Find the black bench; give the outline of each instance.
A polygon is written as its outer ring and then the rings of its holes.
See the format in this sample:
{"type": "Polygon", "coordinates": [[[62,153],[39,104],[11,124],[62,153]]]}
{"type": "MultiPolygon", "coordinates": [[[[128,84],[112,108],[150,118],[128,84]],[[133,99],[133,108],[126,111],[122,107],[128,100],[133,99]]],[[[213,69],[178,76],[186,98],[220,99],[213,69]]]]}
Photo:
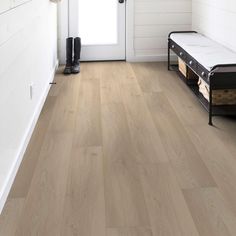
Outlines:
{"type": "Polygon", "coordinates": [[[198,33],[194,31],[174,31],[169,34],[168,39],[168,70],[178,71],[178,64],[171,64],[170,59],[170,52],[173,51],[192,71],[206,82],[209,86],[209,101],[204,98],[200,92],[197,84],[188,83],[181,73],[178,73],[185,82],[198,98],[201,103],[209,113],[209,125],[213,125],[212,118],[213,116],[222,115],[236,115],[236,104],[231,104],[219,105],[213,104],[212,96],[213,90],[221,90],[236,89],[236,53],[198,33]]]}

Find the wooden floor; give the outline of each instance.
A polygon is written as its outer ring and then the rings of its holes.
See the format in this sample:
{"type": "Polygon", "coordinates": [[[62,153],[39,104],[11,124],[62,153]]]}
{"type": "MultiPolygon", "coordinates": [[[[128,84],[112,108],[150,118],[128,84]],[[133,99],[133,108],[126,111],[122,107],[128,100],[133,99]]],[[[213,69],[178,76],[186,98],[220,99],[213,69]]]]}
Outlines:
{"type": "Polygon", "coordinates": [[[51,90],[26,153],[3,212],[0,218],[0,236],[7,236],[137,236],[236,236],[236,119],[218,117],[214,119],[216,127],[208,127],[208,115],[193,95],[174,72],[167,72],[165,63],[143,63],[131,64],[123,62],[102,62],[98,63],[83,63],[81,75],[65,77],[59,71],[55,79],[57,83],[51,90]]]}

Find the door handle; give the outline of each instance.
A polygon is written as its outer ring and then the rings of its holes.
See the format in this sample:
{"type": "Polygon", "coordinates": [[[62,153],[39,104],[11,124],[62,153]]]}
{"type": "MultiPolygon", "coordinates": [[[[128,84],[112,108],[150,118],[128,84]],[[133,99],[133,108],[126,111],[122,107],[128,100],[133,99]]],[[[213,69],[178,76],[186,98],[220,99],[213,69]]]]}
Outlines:
{"type": "Polygon", "coordinates": [[[125,2],[125,0],[119,0],[119,4],[120,2],[121,4],[125,2]]]}

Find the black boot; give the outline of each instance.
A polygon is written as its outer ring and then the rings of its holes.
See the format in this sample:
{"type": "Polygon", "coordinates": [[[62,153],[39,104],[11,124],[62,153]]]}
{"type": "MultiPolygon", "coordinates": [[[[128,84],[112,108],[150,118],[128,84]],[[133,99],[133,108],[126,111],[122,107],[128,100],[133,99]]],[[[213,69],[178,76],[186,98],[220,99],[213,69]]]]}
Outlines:
{"type": "Polygon", "coordinates": [[[66,41],[66,65],[64,70],[64,74],[67,75],[71,74],[72,72],[73,60],[72,62],[73,46],[73,38],[67,38],[66,41]]]}
{"type": "Polygon", "coordinates": [[[73,73],[75,74],[80,73],[80,61],[81,45],[81,39],[78,37],[74,39],[74,59],[73,63],[72,72],[73,73]]]}

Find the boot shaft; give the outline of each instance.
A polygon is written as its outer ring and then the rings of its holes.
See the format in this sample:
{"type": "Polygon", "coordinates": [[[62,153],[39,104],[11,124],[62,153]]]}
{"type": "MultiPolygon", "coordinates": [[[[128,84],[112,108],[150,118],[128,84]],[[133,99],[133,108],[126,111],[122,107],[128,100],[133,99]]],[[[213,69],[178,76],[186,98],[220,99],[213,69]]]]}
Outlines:
{"type": "Polygon", "coordinates": [[[66,75],[70,75],[72,73],[73,57],[73,38],[67,38],[66,41],[66,65],[63,73],[66,75]]]}
{"type": "Polygon", "coordinates": [[[80,60],[81,48],[81,38],[77,37],[74,39],[74,61],[78,61],[80,60]]]}
{"type": "Polygon", "coordinates": [[[72,65],[73,59],[73,38],[67,38],[66,41],[66,64],[68,65],[72,65]]]}

